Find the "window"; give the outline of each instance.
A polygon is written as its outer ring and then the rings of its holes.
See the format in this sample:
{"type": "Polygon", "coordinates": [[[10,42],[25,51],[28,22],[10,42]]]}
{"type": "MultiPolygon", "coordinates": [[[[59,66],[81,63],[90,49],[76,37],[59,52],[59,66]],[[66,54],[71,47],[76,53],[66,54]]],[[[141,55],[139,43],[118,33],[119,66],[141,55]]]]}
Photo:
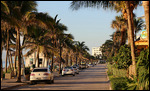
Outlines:
{"type": "Polygon", "coordinates": [[[47,72],[47,69],[34,69],[33,72],[47,72]]]}
{"type": "Polygon", "coordinates": [[[42,64],[42,59],[39,59],[39,64],[42,64]]]}

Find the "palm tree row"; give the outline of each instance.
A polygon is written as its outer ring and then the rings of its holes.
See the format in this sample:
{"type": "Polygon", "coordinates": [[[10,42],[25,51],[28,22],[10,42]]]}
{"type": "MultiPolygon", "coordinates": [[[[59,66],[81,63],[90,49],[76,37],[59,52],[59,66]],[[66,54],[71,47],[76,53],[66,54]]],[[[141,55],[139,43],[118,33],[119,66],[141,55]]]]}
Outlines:
{"type": "MultiPolygon", "coordinates": [[[[118,12],[122,12],[122,16],[120,17],[116,17],[116,21],[113,21],[112,27],[118,30],[120,30],[121,34],[120,34],[121,36],[119,45],[123,45],[125,42],[124,37],[126,36],[126,32],[127,32],[128,40],[128,44],[131,48],[132,63],[135,67],[135,52],[134,35],[134,29],[135,31],[134,26],[135,26],[134,23],[134,17],[133,10],[137,8],[137,6],[141,4],[142,2],[143,4],[144,9],[145,13],[146,27],[146,28],[148,36],[148,44],[149,42],[149,1],[141,1],[143,2],[139,1],[72,1],[71,6],[69,6],[73,9],[71,10],[77,10],[83,7],[88,8],[86,7],[98,8],[102,7],[104,9],[108,9],[108,8],[112,10],[114,10],[118,12]]],[[[134,71],[135,71],[134,73],[136,73],[136,69],[134,66],[134,71]]],[[[118,33],[114,33],[115,36],[118,33]]],[[[133,74],[135,75],[137,74],[133,74]]]]}
{"type": "MultiPolygon", "coordinates": [[[[88,56],[84,56],[88,54],[88,50],[87,46],[85,46],[84,42],[75,44],[75,42],[72,34],[66,34],[65,31],[67,31],[67,26],[63,25],[65,24],[60,23],[60,20],[57,20],[57,15],[53,18],[46,13],[39,12],[38,13],[36,9],[37,3],[34,1],[1,1],[1,40],[2,38],[1,42],[1,55],[2,55],[2,51],[5,47],[6,53],[5,72],[7,72],[7,60],[12,56],[10,55],[14,56],[14,59],[15,67],[11,66],[9,67],[14,68],[15,71],[17,68],[17,82],[21,82],[21,65],[24,65],[23,58],[24,56],[26,57],[36,52],[36,59],[34,60],[38,68],[39,66],[39,53],[43,53],[45,58],[50,59],[52,60],[51,65],[51,71],[53,70],[54,56],[60,58],[59,62],[61,67],[62,59],[66,58],[65,63],[66,61],[66,65],[68,65],[68,58],[73,61],[75,58],[79,58],[80,60],[84,59],[88,59],[88,56]],[[20,36],[22,36],[23,40],[22,44],[20,44],[20,36]],[[28,50],[26,54],[24,55],[23,54],[23,49],[28,50]],[[78,56],[75,54],[79,54],[78,56]]],[[[1,71],[3,75],[2,64],[2,56],[1,57],[1,71]]],[[[77,61],[79,65],[79,63],[81,62],[77,61]]],[[[14,62],[10,62],[10,64],[12,63],[14,62]]]]}

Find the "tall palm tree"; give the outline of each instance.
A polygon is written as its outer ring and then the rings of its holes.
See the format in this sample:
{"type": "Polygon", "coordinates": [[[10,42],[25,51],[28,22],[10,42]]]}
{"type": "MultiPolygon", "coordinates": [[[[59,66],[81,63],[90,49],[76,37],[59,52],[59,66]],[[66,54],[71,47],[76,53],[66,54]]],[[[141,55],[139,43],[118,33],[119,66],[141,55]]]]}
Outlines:
{"type": "Polygon", "coordinates": [[[143,29],[144,25],[144,21],[140,18],[138,19],[134,18],[134,29],[135,35],[134,34],[135,37],[135,41],[136,39],[136,34],[143,29]]]}
{"type": "Polygon", "coordinates": [[[129,6],[131,5],[131,2],[130,1],[126,1],[127,12],[128,16],[128,26],[130,34],[129,37],[130,37],[131,49],[132,63],[133,67],[134,65],[133,71],[134,69],[134,74],[136,77],[136,68],[135,55],[135,46],[133,32],[134,32],[133,19],[133,7],[129,6]]]}
{"type": "Polygon", "coordinates": [[[7,27],[8,27],[7,19],[4,19],[8,17],[6,17],[10,12],[6,1],[1,1],[1,31],[0,35],[1,39],[0,42],[1,40],[1,79],[3,77],[3,73],[2,64],[2,30],[3,32],[6,28],[7,27]]]}
{"type": "Polygon", "coordinates": [[[126,34],[127,28],[127,22],[124,20],[122,15],[120,16],[116,16],[116,19],[112,21],[111,27],[114,29],[116,29],[116,30],[121,32],[121,33],[120,40],[121,38],[120,42],[120,46],[125,44],[126,40],[126,36],[125,38],[126,34]]]}
{"type": "MultiPolygon", "coordinates": [[[[77,56],[79,56],[79,66],[81,64],[81,58],[82,58],[82,55],[85,51],[89,51],[89,48],[86,46],[84,41],[82,42],[77,41],[77,43],[75,44],[77,49],[76,53],[77,52],[77,56]]],[[[77,61],[77,60],[76,60],[77,61]]],[[[76,63],[77,63],[77,62],[76,63]]]]}
{"type": "MultiPolygon", "coordinates": [[[[131,2],[125,1],[73,1],[71,7],[73,10],[77,10],[82,7],[92,7],[96,8],[95,7],[99,8],[99,6],[103,7],[105,9],[107,8],[116,9],[114,10],[118,9],[120,9],[116,11],[122,11],[123,13],[123,9],[125,12],[125,10],[127,11],[126,15],[128,16],[128,28],[129,26],[128,34],[128,38],[131,38],[127,40],[129,41],[130,40],[131,49],[131,53],[133,64],[134,66],[135,64],[135,50],[134,45],[135,47],[133,38],[134,32],[133,34],[134,29],[133,22],[133,11],[137,6],[140,2],[141,1],[129,1],[131,2]],[[122,3],[120,7],[119,3],[122,3]],[[119,6],[119,7],[117,6],[118,4],[119,6]]],[[[136,71],[135,72],[136,74],[136,71]]]]}
{"type": "Polygon", "coordinates": [[[47,30],[42,29],[39,27],[35,26],[31,26],[29,29],[30,32],[31,30],[30,34],[29,32],[27,36],[26,34],[26,39],[24,45],[24,47],[27,49],[31,49],[24,55],[27,56],[28,56],[35,52],[37,53],[37,63],[36,61],[37,65],[35,66],[39,67],[39,53],[43,53],[43,54],[47,55],[47,58],[49,53],[50,55],[52,51],[55,52],[56,52],[53,47],[52,42],[51,44],[52,40],[49,36],[47,36],[48,31],[47,33],[47,30]]]}
{"type": "MultiPolygon", "coordinates": [[[[60,56],[59,69],[59,75],[61,72],[61,66],[62,58],[62,54],[63,48],[67,48],[66,49],[70,47],[70,42],[69,41],[73,39],[73,36],[70,34],[65,34],[61,33],[57,35],[60,35],[58,37],[59,43],[60,53],[59,51],[60,55],[59,58],[60,56]]],[[[66,61],[68,61],[67,59],[66,61]]],[[[67,65],[67,62],[66,63],[67,65]]]]}
{"type": "Polygon", "coordinates": [[[143,4],[145,15],[146,26],[147,34],[148,38],[147,36],[148,42],[148,47],[149,45],[149,1],[143,1],[142,0],[143,4]]]}
{"type": "Polygon", "coordinates": [[[18,2],[14,1],[7,1],[7,4],[10,10],[9,18],[10,17],[11,19],[9,20],[14,22],[10,24],[15,28],[15,29],[17,32],[17,39],[18,43],[17,41],[18,44],[16,44],[17,48],[18,64],[18,71],[17,78],[17,82],[21,82],[21,65],[20,50],[20,31],[22,31],[26,29],[26,26],[30,23],[28,22],[27,24],[27,22],[29,18],[28,14],[29,15],[31,13],[28,13],[34,10],[36,10],[36,2],[34,1],[16,1],[18,2]]]}

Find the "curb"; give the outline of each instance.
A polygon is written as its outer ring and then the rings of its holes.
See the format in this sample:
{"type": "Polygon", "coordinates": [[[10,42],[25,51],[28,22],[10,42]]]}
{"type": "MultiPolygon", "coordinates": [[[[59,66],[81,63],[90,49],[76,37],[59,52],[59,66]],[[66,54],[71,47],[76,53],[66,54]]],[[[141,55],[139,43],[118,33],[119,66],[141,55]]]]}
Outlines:
{"type": "MultiPolygon", "coordinates": [[[[110,83],[109,86],[110,86],[109,90],[112,90],[111,85],[111,83],[107,73],[108,69],[104,70],[106,71],[107,79],[110,83]]],[[[106,66],[106,68],[107,68],[107,67],[106,66]]]]}
{"type": "Polygon", "coordinates": [[[2,90],[9,90],[17,87],[24,86],[30,83],[26,83],[18,85],[5,88],[1,89],[2,90]]]}

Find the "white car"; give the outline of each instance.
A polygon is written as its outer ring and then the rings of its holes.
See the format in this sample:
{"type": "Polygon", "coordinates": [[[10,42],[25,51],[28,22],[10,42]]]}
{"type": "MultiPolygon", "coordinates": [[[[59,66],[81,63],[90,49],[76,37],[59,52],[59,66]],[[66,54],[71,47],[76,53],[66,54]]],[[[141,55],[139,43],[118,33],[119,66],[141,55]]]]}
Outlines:
{"type": "Polygon", "coordinates": [[[51,73],[49,68],[34,68],[30,75],[30,82],[33,83],[39,82],[43,82],[43,81],[47,83],[54,83],[54,75],[55,74],[51,73]]]}
{"type": "Polygon", "coordinates": [[[71,75],[75,76],[75,72],[73,68],[73,67],[68,66],[64,68],[63,68],[62,72],[62,76],[67,75],[71,75]]]}
{"type": "Polygon", "coordinates": [[[75,73],[79,74],[79,67],[75,66],[73,66],[73,68],[75,72],[75,73]]]}
{"type": "Polygon", "coordinates": [[[94,65],[92,64],[88,64],[88,67],[94,67],[94,65]]]}

